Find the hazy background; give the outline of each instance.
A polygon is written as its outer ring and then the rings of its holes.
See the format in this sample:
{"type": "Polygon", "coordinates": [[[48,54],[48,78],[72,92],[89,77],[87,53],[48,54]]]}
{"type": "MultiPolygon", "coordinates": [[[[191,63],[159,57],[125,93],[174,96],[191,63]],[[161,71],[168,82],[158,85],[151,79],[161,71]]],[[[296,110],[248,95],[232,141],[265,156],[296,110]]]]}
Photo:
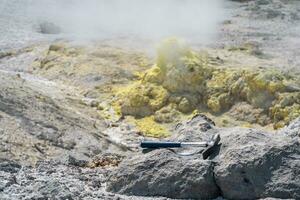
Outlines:
{"type": "Polygon", "coordinates": [[[132,37],[149,38],[155,40],[159,40],[164,37],[175,36],[182,37],[186,39],[192,38],[200,42],[206,43],[213,39],[217,32],[217,25],[224,19],[223,0],[0,0],[0,48],[4,48],[4,43],[7,46],[37,39],[61,37],[69,37],[75,39],[98,39],[118,37],[132,37]],[[35,32],[38,24],[45,21],[54,23],[62,28],[63,34],[59,36],[45,36],[35,32]]]}

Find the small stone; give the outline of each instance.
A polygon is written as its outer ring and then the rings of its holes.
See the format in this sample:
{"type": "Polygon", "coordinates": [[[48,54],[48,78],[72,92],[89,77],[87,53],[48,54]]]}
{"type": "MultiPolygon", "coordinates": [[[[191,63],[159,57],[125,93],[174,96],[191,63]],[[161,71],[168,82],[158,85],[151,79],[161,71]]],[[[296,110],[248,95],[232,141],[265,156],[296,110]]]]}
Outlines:
{"type": "Polygon", "coordinates": [[[49,22],[44,22],[39,25],[40,31],[39,29],[40,33],[45,34],[57,34],[61,33],[61,28],[53,23],[49,22]]]}
{"type": "Polygon", "coordinates": [[[187,98],[183,97],[185,98],[182,98],[182,99],[178,105],[178,110],[184,113],[186,113],[191,112],[194,108],[194,107],[187,98]]]}
{"type": "Polygon", "coordinates": [[[99,106],[99,102],[95,100],[93,100],[92,102],[91,100],[90,106],[93,107],[98,107],[99,106]]]}
{"type": "Polygon", "coordinates": [[[63,164],[75,166],[82,167],[86,166],[88,162],[89,158],[88,158],[85,156],[81,154],[70,153],[66,153],[66,154],[59,158],[59,159],[63,164]]]}
{"type": "Polygon", "coordinates": [[[49,51],[59,51],[64,49],[65,48],[63,44],[51,44],[49,47],[49,51]]]}

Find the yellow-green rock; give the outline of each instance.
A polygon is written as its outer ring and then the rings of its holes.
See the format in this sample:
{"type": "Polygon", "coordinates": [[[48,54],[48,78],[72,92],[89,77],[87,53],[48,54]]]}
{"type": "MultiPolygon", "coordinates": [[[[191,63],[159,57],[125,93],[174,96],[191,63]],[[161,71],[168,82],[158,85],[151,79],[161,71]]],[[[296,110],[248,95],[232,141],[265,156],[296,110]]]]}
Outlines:
{"type": "Polygon", "coordinates": [[[136,125],[141,134],[148,137],[160,138],[170,136],[170,132],[164,127],[156,122],[155,122],[153,117],[147,117],[140,119],[136,120],[136,125]]]}
{"type": "Polygon", "coordinates": [[[135,84],[119,91],[119,100],[118,102],[120,106],[121,112],[125,115],[130,115],[137,116],[141,117],[150,115],[164,106],[167,102],[169,96],[168,91],[163,88],[163,87],[148,83],[148,84],[135,83],[135,84]]]}

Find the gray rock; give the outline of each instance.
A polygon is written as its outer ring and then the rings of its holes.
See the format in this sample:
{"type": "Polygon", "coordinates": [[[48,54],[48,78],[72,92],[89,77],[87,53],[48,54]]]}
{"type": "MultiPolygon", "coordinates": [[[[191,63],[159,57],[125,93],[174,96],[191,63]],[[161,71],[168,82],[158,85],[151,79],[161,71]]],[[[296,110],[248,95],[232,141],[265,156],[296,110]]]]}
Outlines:
{"type": "Polygon", "coordinates": [[[57,34],[61,33],[61,28],[53,23],[49,22],[44,22],[40,24],[39,27],[41,33],[46,34],[57,34]]]}
{"type": "MultiPolygon", "coordinates": [[[[87,157],[92,157],[102,152],[110,150],[114,151],[117,145],[111,144],[99,133],[105,128],[104,123],[101,119],[91,117],[98,112],[89,106],[83,106],[78,100],[69,100],[64,91],[64,88],[52,82],[24,75],[18,76],[11,74],[0,72],[0,113],[1,117],[0,122],[0,158],[17,161],[23,165],[33,165],[39,160],[56,158],[66,153],[73,153],[79,155],[84,155],[87,157]]],[[[83,160],[83,156],[79,156],[78,159],[73,159],[74,163],[81,165],[78,161],[83,160]]]]}
{"type": "Polygon", "coordinates": [[[278,131],[288,135],[292,137],[300,137],[300,118],[297,119],[290,123],[290,125],[283,128],[284,129],[282,129],[278,131]]]}
{"type": "Polygon", "coordinates": [[[284,15],[281,11],[272,9],[266,9],[262,11],[266,13],[267,20],[268,19],[272,19],[280,16],[283,17],[284,17],[284,15]]]}
{"type": "Polygon", "coordinates": [[[239,128],[215,128],[210,120],[206,120],[201,116],[197,116],[191,120],[178,125],[175,130],[177,139],[181,141],[195,141],[206,140],[218,132],[221,136],[221,144],[210,158],[211,160],[203,160],[199,153],[186,157],[180,156],[171,151],[165,150],[157,150],[147,154],[141,155],[137,155],[133,158],[127,158],[111,175],[108,180],[108,191],[132,195],[153,196],[164,196],[172,198],[210,198],[217,197],[220,192],[224,198],[233,199],[283,198],[300,199],[300,145],[298,136],[300,128],[300,119],[296,120],[283,130],[278,132],[268,132],[255,129],[239,128]],[[207,129],[203,129],[209,125],[212,125],[207,129]]]}
{"type": "Polygon", "coordinates": [[[61,156],[58,158],[54,158],[54,160],[57,160],[63,164],[68,165],[82,167],[86,166],[89,160],[89,158],[83,154],[77,153],[65,153],[65,154],[61,156]]]}
{"type": "Polygon", "coordinates": [[[14,54],[14,52],[0,52],[0,59],[11,56],[15,55],[14,54]]]}
{"type": "MultiPolygon", "coordinates": [[[[170,151],[168,150],[157,150],[144,154],[139,154],[132,158],[130,157],[124,160],[108,179],[108,191],[110,191],[124,194],[146,196],[162,196],[172,198],[202,198],[206,199],[211,198],[215,198],[219,196],[219,190],[214,180],[214,176],[213,172],[214,164],[212,161],[202,159],[202,156],[199,150],[192,149],[185,149],[183,150],[170,151]],[[192,156],[180,156],[180,154],[185,154],[187,153],[192,153],[192,156]]],[[[176,126],[172,140],[187,141],[197,141],[208,140],[213,134],[214,122],[202,115],[198,115],[186,122],[181,123],[176,126]]]]}
{"type": "Polygon", "coordinates": [[[22,166],[17,163],[12,161],[0,159],[0,171],[1,171],[9,173],[17,173],[20,169],[21,167],[22,166]]]}
{"type": "Polygon", "coordinates": [[[290,16],[291,20],[295,21],[299,21],[300,19],[300,17],[298,13],[296,12],[294,12],[290,14],[290,16]]]}
{"type": "MultiPolygon", "coordinates": [[[[35,167],[28,167],[24,166],[16,173],[0,172],[0,199],[3,200],[43,199],[64,200],[83,199],[87,200],[98,199],[113,200],[117,199],[128,200],[135,200],[148,199],[141,197],[129,197],[106,192],[104,191],[105,179],[104,174],[108,172],[108,169],[96,168],[91,169],[89,168],[83,168],[61,164],[55,161],[43,161],[38,163],[35,167]]],[[[155,199],[151,197],[149,200],[155,199]]],[[[162,199],[161,197],[156,199],[162,199]]]]}
{"type": "Polygon", "coordinates": [[[273,3],[269,0],[259,0],[255,1],[255,4],[258,5],[267,5],[271,3],[273,3]]]}
{"type": "Polygon", "coordinates": [[[109,178],[108,191],[131,195],[146,196],[163,196],[173,198],[188,198],[209,199],[219,197],[219,190],[214,180],[213,169],[214,164],[210,161],[205,161],[199,158],[199,156],[193,157],[181,157],[168,150],[157,150],[144,155],[138,155],[131,159],[124,161],[117,170],[113,172],[109,178]]]}
{"type": "Polygon", "coordinates": [[[9,173],[5,172],[2,172],[1,170],[0,175],[0,192],[4,190],[5,188],[10,186],[11,185],[15,183],[15,176],[9,173]]]}
{"type": "Polygon", "coordinates": [[[278,198],[291,198],[300,199],[300,144],[298,138],[292,138],[287,135],[280,133],[274,134],[252,129],[233,128],[229,129],[220,130],[222,144],[219,156],[217,157],[218,163],[214,169],[216,181],[221,190],[224,197],[230,199],[251,199],[271,197],[278,198]]]}
{"type": "Polygon", "coordinates": [[[216,150],[211,157],[217,163],[214,169],[215,179],[217,184],[225,198],[234,199],[244,199],[272,197],[277,198],[299,198],[300,190],[300,178],[296,175],[300,173],[299,167],[300,165],[300,146],[299,142],[300,128],[300,118],[294,121],[288,126],[276,133],[257,130],[256,129],[234,128],[217,128],[213,126],[213,123],[208,120],[201,119],[201,116],[198,116],[193,119],[183,123],[177,127],[177,138],[180,140],[195,141],[206,140],[213,135],[217,133],[221,135],[221,148],[216,150]],[[206,127],[210,125],[208,130],[203,130],[203,126],[206,127]]]}
{"type": "Polygon", "coordinates": [[[16,173],[20,170],[21,166],[15,162],[14,161],[4,160],[0,159],[0,192],[2,192],[5,188],[10,186],[16,183],[16,176],[15,178],[16,173]]]}

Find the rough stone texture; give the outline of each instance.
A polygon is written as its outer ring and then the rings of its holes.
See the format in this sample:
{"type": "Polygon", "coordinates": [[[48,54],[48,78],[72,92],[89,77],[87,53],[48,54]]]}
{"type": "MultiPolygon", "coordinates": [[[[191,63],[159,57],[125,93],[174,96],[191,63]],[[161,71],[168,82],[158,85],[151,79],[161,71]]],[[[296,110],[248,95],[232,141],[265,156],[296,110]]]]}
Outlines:
{"type": "Polygon", "coordinates": [[[186,157],[175,154],[173,151],[165,150],[157,150],[125,160],[115,172],[109,178],[108,190],[114,192],[135,195],[159,195],[174,198],[210,198],[218,196],[221,193],[224,198],[233,199],[254,199],[271,197],[274,198],[285,198],[300,199],[300,145],[298,136],[294,137],[295,133],[300,131],[299,119],[281,131],[276,133],[246,128],[215,128],[213,124],[199,115],[189,121],[179,124],[176,129],[179,135],[177,139],[182,141],[205,140],[217,133],[221,134],[221,146],[217,146],[213,155],[211,155],[210,160],[203,160],[199,153],[186,157]]]}
{"type": "Polygon", "coordinates": [[[274,134],[252,129],[232,128],[234,129],[220,130],[222,144],[218,158],[218,163],[215,168],[215,175],[216,181],[221,190],[224,197],[231,199],[250,199],[270,197],[281,198],[300,198],[300,147],[299,138],[292,138],[281,133],[274,134]]]}
{"type": "Polygon", "coordinates": [[[300,118],[299,118],[295,120],[288,126],[287,126],[280,130],[278,131],[284,133],[294,138],[300,137],[300,118]]]}
{"type": "Polygon", "coordinates": [[[57,161],[38,162],[35,167],[21,167],[13,161],[5,160],[7,161],[1,161],[0,170],[0,199],[3,200],[35,199],[72,200],[82,199],[89,200],[94,199],[117,200],[128,199],[132,200],[141,199],[162,199],[167,200],[164,198],[128,197],[106,192],[104,191],[105,181],[104,175],[108,173],[110,169],[96,168],[91,169],[89,168],[82,168],[70,165],[66,165],[56,162],[57,161]]]}
{"type": "Polygon", "coordinates": [[[17,161],[22,164],[33,164],[37,161],[43,159],[50,159],[55,157],[59,157],[63,154],[71,154],[76,155],[82,159],[85,157],[92,157],[109,149],[115,149],[116,145],[111,145],[100,132],[106,126],[97,113],[91,107],[80,104],[80,98],[71,87],[65,87],[50,81],[33,77],[28,75],[8,73],[0,71],[0,159],[3,158],[17,161]]]}
{"type": "MultiPolygon", "coordinates": [[[[218,187],[215,182],[213,173],[214,163],[210,160],[203,160],[200,152],[188,149],[187,150],[177,150],[177,154],[169,150],[155,150],[144,155],[140,154],[137,155],[133,158],[129,158],[121,163],[120,167],[111,174],[108,181],[108,191],[111,191],[124,194],[150,196],[163,196],[171,198],[197,198],[210,199],[218,197],[220,193],[218,187]],[[190,156],[179,156],[187,153],[192,153],[196,153],[190,156]]],[[[207,140],[213,135],[212,131],[214,126],[213,122],[201,115],[197,115],[191,120],[178,124],[174,131],[177,133],[172,136],[178,140],[184,141],[207,140]]]]}
{"type": "MultiPolygon", "coordinates": [[[[106,124],[99,123],[89,106],[79,106],[79,99],[84,95],[89,98],[101,98],[113,83],[126,84],[135,77],[134,72],[145,70],[140,62],[139,55],[123,49],[125,47],[141,48],[144,44],[136,36],[133,40],[126,41],[117,39],[109,42],[102,41],[96,51],[92,48],[82,55],[80,47],[66,48],[55,45],[48,49],[48,45],[32,51],[26,48],[20,52],[16,50],[0,53],[0,69],[10,71],[0,75],[0,199],[88,199],[144,199],[140,197],[128,197],[104,192],[103,188],[106,182],[102,175],[111,173],[105,170],[82,168],[89,157],[111,147],[99,133],[106,124]],[[23,166],[25,164],[54,157],[59,157],[63,164],[56,164],[49,162],[40,163],[32,168],[23,166]],[[70,88],[62,90],[61,85],[79,85],[86,90],[79,96],[71,92],[70,88]],[[36,59],[37,67],[33,72],[27,68],[36,59]],[[118,51],[110,46],[111,42],[122,48],[118,51]],[[37,74],[46,78],[52,81],[37,78],[37,74]],[[56,60],[61,52],[63,61],[56,60]],[[27,73],[18,76],[19,72],[27,73]]],[[[211,159],[218,164],[215,168],[217,184],[222,186],[221,190],[225,196],[238,199],[256,197],[267,199],[280,199],[284,198],[299,199],[299,170],[299,158],[298,145],[295,140],[299,139],[300,119],[296,120],[288,126],[274,134],[250,129],[224,129],[212,128],[204,132],[208,125],[205,120],[196,119],[178,126],[172,139],[193,141],[205,139],[218,132],[222,135],[222,146],[211,159]],[[238,173],[242,170],[246,173],[238,173]]],[[[276,67],[300,77],[299,70],[299,26],[298,28],[300,1],[264,0],[251,1],[244,0],[244,4],[236,3],[225,6],[232,15],[225,18],[218,38],[214,44],[218,49],[213,48],[208,52],[227,66],[243,66],[269,68],[276,67]],[[246,43],[256,44],[252,51],[242,50],[246,43]],[[236,47],[236,52],[226,50],[231,47],[236,47]]],[[[8,18],[3,17],[4,28],[0,29],[2,40],[0,46],[14,43],[10,48],[19,48],[26,44],[26,39],[15,22],[21,23],[13,17],[18,14],[10,11],[12,9],[3,9],[9,13],[8,18]]],[[[114,142],[138,143],[139,138],[130,131],[120,126],[108,128],[105,132],[114,137],[114,142]]],[[[257,120],[253,115],[259,111],[252,110],[248,115],[247,121],[251,122],[257,120]]],[[[95,160],[95,166],[102,165],[103,159],[95,160]]],[[[178,155],[172,154],[170,160],[177,159],[178,155]]],[[[196,47],[198,42],[189,37],[196,47]]],[[[250,109],[235,111],[234,116],[240,112],[250,109]]],[[[14,3],[27,1],[6,1],[14,3]]],[[[170,179],[162,177],[161,182],[170,179]]],[[[195,159],[196,155],[185,159],[195,159]]],[[[183,83],[182,90],[187,87],[183,83]]],[[[30,39],[36,39],[33,34],[30,39]]]]}
{"type": "Polygon", "coordinates": [[[132,195],[151,196],[164,196],[172,198],[198,198],[209,199],[218,197],[219,193],[218,189],[214,181],[213,174],[213,163],[210,161],[206,161],[196,158],[198,157],[190,158],[184,158],[174,155],[174,153],[168,150],[161,150],[155,151],[149,153],[144,156],[138,156],[122,163],[117,171],[111,175],[109,179],[108,190],[110,191],[132,195]]]}

